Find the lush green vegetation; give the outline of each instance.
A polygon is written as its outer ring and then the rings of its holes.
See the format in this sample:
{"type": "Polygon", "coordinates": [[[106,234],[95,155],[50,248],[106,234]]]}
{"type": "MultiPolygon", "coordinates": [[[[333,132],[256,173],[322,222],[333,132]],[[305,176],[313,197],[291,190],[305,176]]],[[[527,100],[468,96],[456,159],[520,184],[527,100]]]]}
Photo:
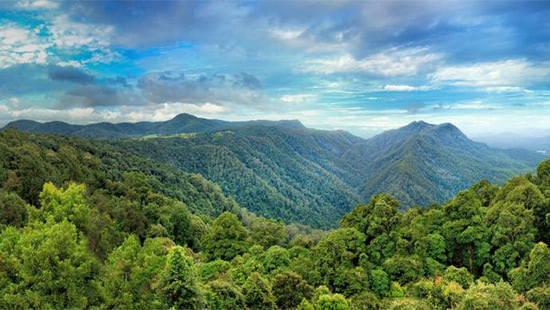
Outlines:
{"type": "Polygon", "coordinates": [[[482,181],[459,193],[446,203],[402,210],[398,200],[387,194],[374,195],[366,205],[359,205],[343,217],[339,228],[326,233],[255,216],[225,197],[216,186],[198,176],[174,170],[150,160],[129,155],[119,148],[101,142],[47,135],[31,135],[9,130],[0,133],[0,309],[54,309],[65,308],[132,309],[470,309],[546,309],[550,306],[550,250],[547,245],[550,235],[550,159],[540,164],[535,175],[515,176],[501,186],[482,181]]]}
{"type": "MultiPolygon", "coordinates": [[[[326,131],[307,129],[297,121],[265,121],[231,122],[198,118],[188,114],[182,114],[169,121],[111,124],[72,125],[60,122],[40,123],[29,121],[16,121],[5,126],[35,132],[49,132],[96,138],[134,138],[111,141],[110,149],[116,149],[120,153],[130,152],[134,158],[144,158],[170,165],[172,169],[199,174],[219,185],[223,192],[247,209],[265,217],[306,224],[319,228],[334,228],[341,217],[352,209],[357,203],[366,201],[377,193],[390,193],[400,201],[403,208],[419,205],[425,206],[433,202],[445,202],[459,191],[484,178],[501,185],[511,176],[533,170],[543,158],[540,154],[522,150],[496,150],[470,140],[451,124],[433,125],[422,122],[414,122],[407,126],[387,132],[367,140],[361,139],[343,131],[326,131]]],[[[96,141],[96,145],[107,148],[96,141]]]]}
{"type": "Polygon", "coordinates": [[[263,216],[308,224],[317,227],[333,227],[338,220],[359,202],[366,201],[373,195],[386,192],[398,198],[404,208],[418,204],[423,206],[435,202],[445,202],[459,191],[484,178],[498,185],[517,173],[531,171],[544,157],[524,151],[512,153],[493,149],[470,140],[455,127],[449,124],[437,126],[424,123],[413,123],[408,126],[388,132],[368,140],[363,140],[341,131],[323,131],[300,128],[257,126],[247,127],[213,133],[116,141],[112,144],[139,156],[143,156],[170,164],[176,168],[200,174],[219,185],[227,195],[233,197],[242,206],[263,216]]]}
{"type": "Polygon", "coordinates": [[[307,130],[299,130],[262,126],[255,126],[229,131],[222,131],[211,134],[198,134],[190,136],[174,136],[116,141],[112,142],[113,146],[126,150],[137,156],[142,156],[170,164],[175,168],[200,174],[219,185],[227,195],[234,197],[238,203],[249,210],[266,217],[280,219],[290,222],[299,222],[318,227],[333,227],[344,214],[361,200],[353,188],[342,180],[354,178],[351,167],[339,160],[339,155],[343,155],[345,148],[357,138],[345,133],[307,130]]]}
{"type": "Polygon", "coordinates": [[[19,120],[8,123],[3,129],[14,128],[24,131],[38,133],[52,133],[82,137],[87,138],[106,138],[115,139],[133,137],[139,137],[147,135],[166,135],[184,133],[199,133],[212,132],[253,125],[268,126],[275,126],[295,128],[303,128],[303,125],[298,121],[254,121],[232,122],[199,118],[189,114],[183,113],[167,121],[155,122],[121,123],[114,124],[105,122],[86,125],[75,125],[57,121],[42,123],[30,120],[19,120]]]}

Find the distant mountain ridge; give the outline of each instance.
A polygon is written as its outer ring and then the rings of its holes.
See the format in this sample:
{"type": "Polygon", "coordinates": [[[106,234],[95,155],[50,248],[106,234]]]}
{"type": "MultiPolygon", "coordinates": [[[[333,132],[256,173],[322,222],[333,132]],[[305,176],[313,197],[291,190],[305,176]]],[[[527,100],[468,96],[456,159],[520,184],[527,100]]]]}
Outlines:
{"type": "Polygon", "coordinates": [[[140,122],[132,123],[128,122],[118,123],[114,123],[104,122],[85,125],[75,125],[59,121],[55,121],[42,123],[30,120],[19,120],[8,123],[3,129],[10,128],[17,128],[22,131],[37,133],[52,133],[76,136],[87,138],[106,138],[111,139],[136,137],[153,134],[167,135],[181,133],[205,133],[247,126],[277,126],[293,128],[304,128],[300,121],[294,120],[269,121],[265,120],[243,121],[232,122],[220,120],[200,118],[186,113],[182,113],[167,121],[153,122],[140,122]]]}
{"type": "Polygon", "coordinates": [[[535,167],[545,156],[524,150],[507,150],[493,149],[482,143],[472,141],[455,126],[449,123],[434,125],[423,122],[414,122],[404,127],[385,132],[366,141],[360,148],[369,171],[364,177],[366,184],[362,188],[362,197],[369,197],[374,194],[382,192],[388,192],[394,194],[402,203],[424,205],[434,202],[443,202],[459,191],[482,179],[487,179],[492,182],[502,182],[512,175],[519,173],[524,173],[535,167]]]}
{"type": "Polygon", "coordinates": [[[358,203],[366,202],[373,194],[384,192],[394,195],[405,207],[444,202],[460,191],[483,179],[499,183],[516,174],[532,171],[545,156],[521,149],[505,150],[491,148],[484,144],[472,141],[455,126],[448,123],[436,125],[418,121],[397,129],[387,131],[369,139],[363,139],[343,131],[328,131],[305,128],[299,121],[266,121],[232,122],[203,119],[184,114],[165,122],[152,122],[111,124],[105,123],[81,126],[55,122],[41,124],[35,128],[33,122],[23,121],[10,123],[7,127],[17,127],[23,131],[67,133],[84,137],[116,138],[105,142],[132,154],[167,164],[182,171],[200,174],[219,185],[226,195],[233,196],[240,205],[263,216],[308,224],[317,227],[330,227],[358,203]]]}

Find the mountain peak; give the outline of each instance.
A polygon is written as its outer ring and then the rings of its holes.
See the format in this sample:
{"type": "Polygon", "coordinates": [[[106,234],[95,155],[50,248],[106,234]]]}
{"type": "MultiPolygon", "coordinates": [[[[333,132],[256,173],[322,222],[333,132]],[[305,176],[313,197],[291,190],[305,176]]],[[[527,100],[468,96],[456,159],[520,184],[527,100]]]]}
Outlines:
{"type": "Polygon", "coordinates": [[[402,127],[397,130],[406,131],[419,132],[424,130],[428,128],[432,128],[436,126],[435,125],[427,123],[427,122],[421,120],[419,121],[414,121],[405,126],[402,127]]]}
{"type": "Polygon", "coordinates": [[[172,118],[172,120],[184,121],[185,120],[197,119],[197,117],[193,115],[186,113],[181,113],[172,118]]]}
{"type": "Polygon", "coordinates": [[[434,131],[441,136],[444,136],[448,138],[455,138],[459,137],[460,138],[464,138],[466,137],[461,130],[454,125],[450,123],[444,123],[439,125],[434,128],[434,131]]]}

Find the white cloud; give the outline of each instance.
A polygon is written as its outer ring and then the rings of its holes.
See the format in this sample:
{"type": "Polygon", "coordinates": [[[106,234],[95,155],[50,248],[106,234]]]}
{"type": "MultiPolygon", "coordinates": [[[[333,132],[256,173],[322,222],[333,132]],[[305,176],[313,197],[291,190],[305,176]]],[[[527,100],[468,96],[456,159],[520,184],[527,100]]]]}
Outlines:
{"type": "Polygon", "coordinates": [[[52,20],[52,24],[48,28],[51,35],[52,44],[61,49],[74,49],[85,48],[95,53],[92,57],[93,61],[97,61],[105,58],[111,61],[113,52],[109,49],[114,30],[113,26],[103,25],[96,25],[81,23],[70,20],[67,15],[59,15],[52,20]],[[108,55],[103,57],[102,55],[108,55]]]}
{"type": "MultiPolygon", "coordinates": [[[[226,107],[210,103],[195,104],[191,104],[175,102],[176,103],[168,103],[144,106],[132,106],[126,105],[116,109],[105,109],[89,107],[79,107],[63,109],[39,108],[26,108],[20,109],[16,105],[0,104],[0,120],[9,121],[17,119],[31,119],[44,122],[62,120],[70,123],[81,124],[106,121],[109,122],[129,122],[148,121],[163,121],[172,118],[178,114],[183,113],[189,113],[200,116],[209,117],[222,115],[231,111],[226,107]]],[[[13,101],[12,98],[8,101],[13,101]]]]}
{"type": "Polygon", "coordinates": [[[43,0],[21,0],[16,3],[16,7],[29,10],[40,9],[53,9],[58,8],[59,4],[58,2],[43,0]]]}
{"type": "Polygon", "coordinates": [[[362,59],[357,59],[348,54],[343,55],[337,58],[326,58],[307,61],[305,66],[301,69],[306,72],[325,74],[344,72],[364,72],[369,74],[385,76],[412,76],[428,69],[440,61],[443,57],[441,54],[429,52],[427,48],[399,49],[394,48],[362,59]]]}
{"type": "Polygon", "coordinates": [[[505,92],[516,92],[533,93],[533,91],[522,87],[512,86],[494,86],[492,87],[485,87],[484,90],[488,92],[504,93],[505,92]]]}
{"type": "Polygon", "coordinates": [[[292,40],[297,38],[306,30],[302,29],[287,29],[277,28],[273,28],[268,30],[274,38],[281,40],[292,40]]]}
{"type": "Polygon", "coordinates": [[[402,84],[387,84],[389,85],[385,85],[383,89],[386,91],[404,92],[415,91],[423,91],[428,90],[431,88],[427,86],[413,86],[402,84]]]}
{"type": "Polygon", "coordinates": [[[491,62],[483,62],[466,65],[440,67],[431,75],[431,79],[435,82],[448,82],[454,85],[460,86],[487,87],[488,90],[503,91],[520,90],[519,85],[524,85],[550,80],[550,63],[544,63],[538,64],[529,62],[525,59],[512,59],[503,61],[491,62]]]}
{"type": "Polygon", "coordinates": [[[47,49],[50,46],[46,40],[37,36],[35,29],[25,28],[12,23],[0,25],[0,69],[6,68],[18,64],[26,63],[45,64],[48,56],[47,49]]]}
{"type": "Polygon", "coordinates": [[[473,110],[496,109],[500,108],[499,107],[499,106],[492,104],[484,104],[481,100],[477,100],[479,101],[475,101],[466,103],[461,103],[454,105],[451,106],[451,109],[473,110]]]}
{"type": "Polygon", "coordinates": [[[317,98],[317,96],[312,94],[295,94],[291,95],[284,95],[280,97],[281,102],[290,103],[301,104],[313,101],[317,98]]]}

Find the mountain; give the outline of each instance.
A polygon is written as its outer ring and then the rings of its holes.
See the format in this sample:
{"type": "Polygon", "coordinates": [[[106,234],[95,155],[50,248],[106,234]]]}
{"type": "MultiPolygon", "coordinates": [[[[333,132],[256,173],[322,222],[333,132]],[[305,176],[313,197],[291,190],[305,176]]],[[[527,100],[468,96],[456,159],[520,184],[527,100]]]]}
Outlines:
{"type": "MultiPolygon", "coordinates": [[[[108,137],[107,132],[118,132],[117,138],[128,137],[133,138],[108,140],[102,142],[133,156],[167,165],[179,171],[199,174],[218,184],[225,194],[231,196],[242,206],[262,216],[307,224],[316,227],[333,227],[338,220],[358,203],[367,201],[376,193],[387,192],[399,199],[403,208],[446,201],[460,191],[483,179],[499,184],[515,174],[529,172],[545,157],[540,154],[523,150],[500,150],[471,140],[452,124],[435,125],[422,122],[414,122],[404,127],[388,131],[366,140],[342,131],[326,131],[306,128],[297,121],[270,122],[266,121],[230,122],[197,118],[185,113],[165,122],[149,123],[95,124],[78,127],[72,134],[87,137],[108,137]]],[[[54,128],[74,129],[69,124],[47,123],[34,127],[33,123],[24,120],[20,129],[38,132],[54,128]]],[[[6,127],[13,127],[19,123],[15,122],[6,127]]]]}
{"type": "Polygon", "coordinates": [[[444,202],[460,191],[483,179],[499,184],[514,174],[531,171],[544,157],[533,152],[518,150],[498,150],[470,140],[457,128],[451,124],[434,125],[423,122],[413,122],[407,126],[386,132],[367,140],[361,139],[343,131],[327,131],[299,128],[252,126],[213,133],[168,136],[152,138],[123,140],[111,142],[133,154],[158,160],[185,171],[196,172],[219,184],[225,193],[233,197],[243,206],[264,216],[302,222],[317,227],[324,227],[333,223],[358,202],[367,201],[376,193],[387,192],[398,198],[405,208],[417,204],[426,205],[436,202],[444,202]]]}
{"type": "MultiPolygon", "coordinates": [[[[217,216],[224,211],[235,209],[237,205],[233,200],[225,197],[218,186],[197,175],[184,172],[153,160],[136,156],[98,140],[87,140],[79,138],[45,134],[29,134],[11,129],[0,131],[0,179],[4,190],[13,190],[28,203],[37,206],[39,205],[39,194],[45,182],[52,182],[58,186],[65,185],[70,182],[87,183],[90,191],[100,188],[111,190],[114,196],[120,196],[124,189],[118,182],[140,186],[139,178],[132,174],[138,173],[144,177],[144,182],[157,192],[183,202],[189,210],[201,215],[210,216],[217,216]]],[[[130,212],[124,216],[132,217],[136,215],[130,212]]],[[[101,194],[97,198],[101,200],[101,194]]]]}
{"type": "Polygon", "coordinates": [[[182,133],[204,133],[248,126],[277,126],[293,128],[303,128],[304,126],[297,120],[268,121],[264,120],[233,122],[200,118],[189,114],[184,113],[176,116],[172,119],[160,122],[114,123],[103,122],[86,125],[75,125],[57,121],[42,123],[30,120],[19,120],[8,123],[3,129],[12,128],[17,128],[22,131],[37,133],[53,133],[83,137],[88,138],[104,138],[113,139],[134,137],[138,137],[148,135],[164,135],[182,133]]]}
{"type": "Polygon", "coordinates": [[[364,155],[367,167],[367,172],[364,176],[366,183],[360,190],[361,195],[364,199],[380,192],[389,192],[406,205],[416,204],[425,205],[435,202],[443,202],[449,199],[459,191],[468,187],[477,181],[483,179],[496,183],[500,183],[516,173],[529,171],[545,158],[542,155],[524,150],[501,150],[491,148],[484,144],[475,142],[466,137],[458,128],[451,124],[434,125],[423,122],[414,122],[404,127],[385,132],[368,140],[360,146],[360,153],[364,155]]]}

